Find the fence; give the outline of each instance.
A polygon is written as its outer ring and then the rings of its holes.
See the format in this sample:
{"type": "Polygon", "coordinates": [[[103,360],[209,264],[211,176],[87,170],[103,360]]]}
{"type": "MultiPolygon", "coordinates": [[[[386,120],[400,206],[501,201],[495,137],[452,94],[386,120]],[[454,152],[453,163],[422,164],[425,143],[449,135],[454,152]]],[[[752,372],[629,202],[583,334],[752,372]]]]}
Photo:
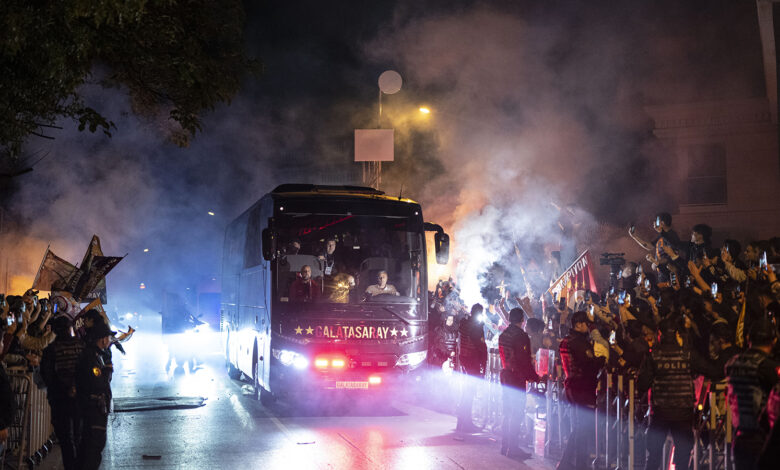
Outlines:
{"type": "Polygon", "coordinates": [[[0,458],[0,468],[21,469],[25,465],[32,467],[40,463],[52,447],[53,443],[52,438],[53,432],[50,409],[46,397],[46,389],[39,389],[33,380],[33,374],[25,369],[11,367],[8,371],[15,402],[15,411],[13,424],[9,427],[9,438],[6,443],[5,452],[0,458]]]}
{"type": "MultiPolygon", "coordinates": [[[[645,467],[645,435],[647,428],[647,397],[640,397],[636,388],[636,376],[626,373],[606,372],[600,386],[595,416],[595,429],[592,447],[595,451],[594,468],[632,470],[645,467]]],[[[524,440],[531,442],[535,454],[550,459],[559,460],[571,431],[571,406],[563,396],[563,376],[560,365],[556,363],[556,351],[542,349],[537,355],[537,373],[548,376],[548,380],[539,386],[531,386],[528,395],[527,415],[524,440]]],[[[733,432],[728,402],[725,398],[725,387],[722,383],[714,384],[704,382],[699,388],[695,424],[692,429],[694,440],[691,467],[695,470],[733,470],[731,451],[733,432]]],[[[477,393],[473,409],[476,423],[486,431],[500,433],[502,414],[500,382],[498,378],[500,363],[497,350],[489,349],[485,378],[477,393]]],[[[673,444],[668,439],[664,447],[663,470],[672,469],[673,444]]]]}

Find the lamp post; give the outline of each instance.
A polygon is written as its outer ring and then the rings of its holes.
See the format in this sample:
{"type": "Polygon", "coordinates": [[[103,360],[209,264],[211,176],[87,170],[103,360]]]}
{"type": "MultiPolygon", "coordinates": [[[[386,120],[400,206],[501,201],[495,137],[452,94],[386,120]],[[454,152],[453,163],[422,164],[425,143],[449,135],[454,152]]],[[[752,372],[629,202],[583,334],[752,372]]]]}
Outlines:
{"type": "MultiPolygon", "coordinates": [[[[380,75],[378,81],[379,90],[378,95],[378,112],[377,129],[382,129],[382,113],[383,109],[382,102],[382,98],[383,94],[394,94],[401,90],[403,81],[401,75],[392,70],[387,70],[380,75]]],[[[381,164],[381,160],[374,160],[372,161],[363,161],[363,184],[379,189],[381,182],[381,175],[382,169],[381,164]]]]}

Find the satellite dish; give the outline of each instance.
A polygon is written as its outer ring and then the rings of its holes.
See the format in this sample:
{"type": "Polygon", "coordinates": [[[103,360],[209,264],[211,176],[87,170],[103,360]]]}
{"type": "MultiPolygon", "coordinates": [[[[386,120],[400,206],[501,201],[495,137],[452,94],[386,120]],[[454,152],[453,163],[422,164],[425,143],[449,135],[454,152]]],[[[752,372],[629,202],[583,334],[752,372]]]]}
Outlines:
{"type": "Polygon", "coordinates": [[[380,75],[378,80],[378,84],[381,91],[386,94],[394,94],[401,90],[403,80],[399,73],[395,71],[391,70],[387,70],[380,75]]]}

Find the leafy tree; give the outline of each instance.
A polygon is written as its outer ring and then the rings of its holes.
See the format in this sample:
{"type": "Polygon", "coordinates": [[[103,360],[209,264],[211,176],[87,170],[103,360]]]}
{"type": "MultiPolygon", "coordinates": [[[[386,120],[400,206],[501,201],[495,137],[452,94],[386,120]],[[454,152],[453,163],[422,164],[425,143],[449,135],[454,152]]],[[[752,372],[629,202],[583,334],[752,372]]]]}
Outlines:
{"type": "Polygon", "coordinates": [[[80,130],[101,131],[109,135],[115,125],[97,110],[86,106],[79,88],[89,80],[96,80],[104,86],[125,86],[132,98],[135,113],[150,116],[165,114],[174,125],[170,137],[180,145],[186,145],[194,134],[201,129],[200,116],[235,95],[245,74],[258,70],[257,64],[245,56],[243,40],[244,10],[240,0],[1,0],[0,5],[0,155],[15,158],[21,154],[24,143],[32,135],[47,137],[58,118],[64,117],[78,121],[80,130]]]}

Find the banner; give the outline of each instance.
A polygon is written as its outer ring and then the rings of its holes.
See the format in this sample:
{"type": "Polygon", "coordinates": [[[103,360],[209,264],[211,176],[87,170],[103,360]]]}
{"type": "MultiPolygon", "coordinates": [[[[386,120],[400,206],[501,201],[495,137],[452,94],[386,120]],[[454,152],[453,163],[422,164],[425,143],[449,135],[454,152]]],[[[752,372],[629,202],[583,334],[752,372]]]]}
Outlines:
{"type": "Polygon", "coordinates": [[[105,277],[124,257],[100,256],[92,256],[89,271],[85,272],[83,269],[79,269],[82,273],[75,284],[73,292],[75,298],[80,299],[87,298],[90,293],[95,290],[98,285],[105,277]]]}
{"type": "Polygon", "coordinates": [[[580,290],[598,292],[598,289],[590,255],[589,250],[585,250],[574,262],[551,286],[548,291],[554,298],[558,299],[562,296],[571,298],[575,291],[580,290]]]}
{"type": "MultiPolygon", "coordinates": [[[[82,261],[80,267],[85,272],[89,272],[94,258],[98,256],[103,256],[103,253],[99,237],[94,234],[82,261]]],[[[85,296],[84,301],[96,299],[100,299],[101,303],[104,305],[108,304],[107,297],[106,283],[105,279],[100,280],[96,288],[85,296]]]]}
{"type": "Polygon", "coordinates": [[[93,235],[91,241],[79,267],[85,272],[89,272],[91,267],[92,261],[96,256],[103,256],[102,250],[99,237],[97,235],[93,235]]]}
{"type": "Polygon", "coordinates": [[[104,306],[108,304],[107,296],[106,279],[104,278],[98,283],[96,288],[88,294],[83,300],[86,301],[90,301],[95,299],[99,299],[104,306]]]}
{"type": "Polygon", "coordinates": [[[67,283],[68,279],[70,279],[78,269],[72,264],[57,256],[48,248],[47,249],[33,284],[32,288],[36,290],[52,291],[52,284],[56,287],[61,287],[67,283]]]}

